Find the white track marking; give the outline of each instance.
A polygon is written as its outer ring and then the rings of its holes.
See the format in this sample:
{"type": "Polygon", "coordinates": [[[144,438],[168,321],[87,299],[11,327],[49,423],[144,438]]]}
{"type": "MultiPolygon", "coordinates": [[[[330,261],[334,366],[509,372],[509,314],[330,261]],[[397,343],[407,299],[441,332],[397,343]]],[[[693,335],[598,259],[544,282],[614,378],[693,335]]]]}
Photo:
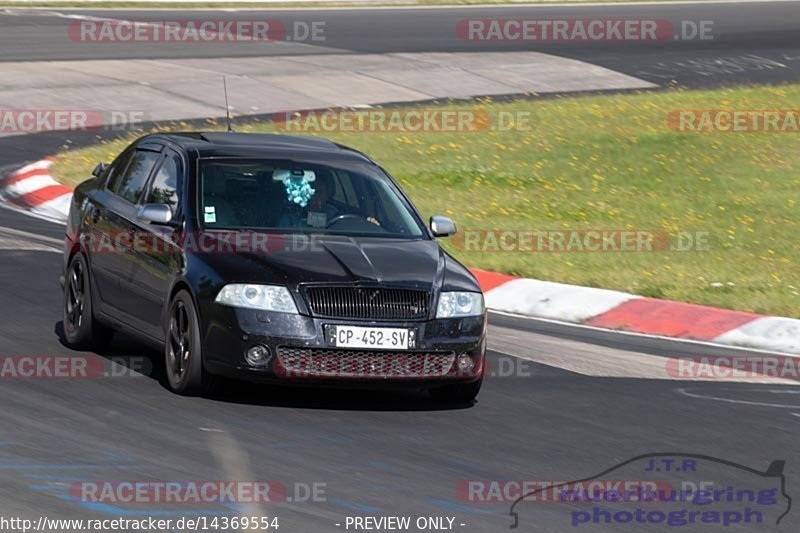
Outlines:
{"type": "Polygon", "coordinates": [[[636,295],[610,290],[578,286],[539,280],[522,278],[509,281],[485,293],[487,307],[491,309],[524,315],[539,316],[570,322],[581,322],[602,314],[628,301],[641,298],[636,295]]]}
{"type": "Polygon", "coordinates": [[[49,169],[53,164],[52,160],[48,159],[43,159],[26,165],[16,170],[11,174],[12,176],[27,172],[34,170],[42,170],[49,169]]]}
{"type": "Polygon", "coordinates": [[[5,187],[5,193],[15,196],[20,196],[37,190],[49,186],[58,184],[50,175],[36,175],[14,183],[5,187]]]}
{"type": "Polygon", "coordinates": [[[678,388],[674,391],[681,395],[697,399],[712,400],[727,403],[756,406],[780,408],[793,409],[800,408],[800,405],[794,404],[795,405],[785,404],[777,404],[762,402],[757,402],[745,400],[739,400],[708,395],[689,392],[684,388],[678,388]]]}
{"type": "Polygon", "coordinates": [[[745,346],[751,343],[756,343],[765,348],[771,348],[777,351],[793,352],[800,352],[800,320],[783,317],[775,317],[767,316],[756,319],[723,334],[717,337],[717,341],[745,346]]]}

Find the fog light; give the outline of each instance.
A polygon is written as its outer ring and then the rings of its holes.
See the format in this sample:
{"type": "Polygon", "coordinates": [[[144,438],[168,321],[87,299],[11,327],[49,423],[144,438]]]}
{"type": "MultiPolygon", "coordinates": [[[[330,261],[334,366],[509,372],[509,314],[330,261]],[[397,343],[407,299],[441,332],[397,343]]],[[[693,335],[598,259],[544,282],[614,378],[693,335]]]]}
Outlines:
{"type": "Polygon", "coordinates": [[[246,359],[248,363],[254,366],[264,366],[269,362],[270,356],[270,349],[262,345],[255,345],[247,350],[246,355],[246,359]]]}
{"type": "Polygon", "coordinates": [[[458,367],[459,371],[464,372],[468,372],[473,369],[474,363],[472,359],[468,354],[461,354],[458,359],[458,367]]]}

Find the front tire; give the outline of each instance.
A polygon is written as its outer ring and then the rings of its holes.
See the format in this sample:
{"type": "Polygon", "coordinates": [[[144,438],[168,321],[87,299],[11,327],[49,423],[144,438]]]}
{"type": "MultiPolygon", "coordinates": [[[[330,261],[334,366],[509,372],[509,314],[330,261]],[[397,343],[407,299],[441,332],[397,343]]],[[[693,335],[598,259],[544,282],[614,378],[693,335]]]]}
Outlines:
{"type": "Polygon", "coordinates": [[[186,290],[180,290],[170,304],[166,328],[165,357],[166,372],[169,388],[174,392],[181,395],[190,396],[198,395],[210,392],[215,381],[204,369],[200,328],[199,321],[192,297],[186,290]]]}
{"type": "Polygon", "coordinates": [[[482,378],[474,382],[468,383],[460,383],[452,384],[432,389],[429,391],[432,398],[439,401],[452,402],[461,404],[472,403],[477,396],[481,388],[483,379],[482,378]]]}
{"type": "Polygon", "coordinates": [[[68,346],[74,349],[103,349],[108,345],[113,335],[113,330],[102,324],[95,319],[93,313],[89,270],[86,260],[82,254],[77,253],[71,260],[68,266],[64,282],[64,309],[63,328],[65,340],[68,346]]]}

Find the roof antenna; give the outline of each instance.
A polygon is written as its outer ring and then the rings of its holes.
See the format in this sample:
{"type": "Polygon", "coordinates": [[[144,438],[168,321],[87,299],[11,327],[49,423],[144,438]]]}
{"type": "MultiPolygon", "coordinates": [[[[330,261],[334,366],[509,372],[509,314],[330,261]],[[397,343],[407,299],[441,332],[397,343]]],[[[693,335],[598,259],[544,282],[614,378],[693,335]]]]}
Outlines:
{"type": "Polygon", "coordinates": [[[223,76],[223,80],[225,100],[226,114],[227,132],[234,132],[234,131],[231,125],[231,119],[229,110],[227,89],[226,78],[227,77],[223,76]]]}

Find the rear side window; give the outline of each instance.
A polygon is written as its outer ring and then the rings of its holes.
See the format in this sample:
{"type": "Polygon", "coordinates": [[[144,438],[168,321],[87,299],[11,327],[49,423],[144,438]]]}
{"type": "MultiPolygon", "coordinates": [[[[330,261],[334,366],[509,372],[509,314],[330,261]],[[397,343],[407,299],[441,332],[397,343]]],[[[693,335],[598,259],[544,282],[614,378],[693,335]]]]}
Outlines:
{"type": "Polygon", "coordinates": [[[109,187],[113,192],[132,203],[136,203],[144,190],[150,173],[160,157],[160,153],[149,151],[137,150],[121,179],[111,181],[117,181],[117,183],[111,183],[109,187]]]}
{"type": "Polygon", "coordinates": [[[178,200],[178,177],[181,170],[181,159],[175,154],[169,152],[167,157],[155,176],[144,203],[165,204],[170,206],[174,215],[178,200]]]}

